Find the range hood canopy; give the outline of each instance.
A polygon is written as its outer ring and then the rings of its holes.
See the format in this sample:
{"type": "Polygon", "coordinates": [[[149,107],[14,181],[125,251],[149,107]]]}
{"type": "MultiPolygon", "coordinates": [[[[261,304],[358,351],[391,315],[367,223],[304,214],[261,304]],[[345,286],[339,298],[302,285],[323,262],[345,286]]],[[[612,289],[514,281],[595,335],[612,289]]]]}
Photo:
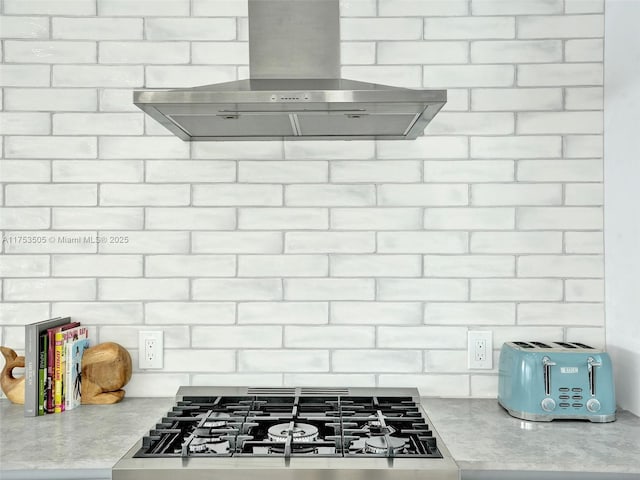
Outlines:
{"type": "Polygon", "coordinates": [[[339,0],[249,0],[250,79],[189,88],[166,90],[142,90],[134,92],[134,103],[176,135],[186,141],[245,140],[271,140],[290,139],[301,140],[414,139],[423,133],[425,127],[446,102],[446,90],[415,90],[339,78],[339,0]]]}

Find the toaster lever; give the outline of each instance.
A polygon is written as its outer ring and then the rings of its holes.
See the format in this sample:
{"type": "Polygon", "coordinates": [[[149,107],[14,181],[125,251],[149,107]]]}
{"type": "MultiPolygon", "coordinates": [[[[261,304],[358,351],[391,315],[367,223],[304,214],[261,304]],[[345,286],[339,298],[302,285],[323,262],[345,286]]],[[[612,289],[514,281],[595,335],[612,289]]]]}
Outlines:
{"type": "Polygon", "coordinates": [[[591,396],[595,396],[596,392],[595,381],[595,367],[598,367],[602,365],[602,363],[597,361],[592,357],[588,357],[587,361],[588,367],[589,383],[591,396]]]}
{"type": "Polygon", "coordinates": [[[551,366],[555,366],[556,362],[551,361],[551,360],[548,356],[544,356],[542,360],[544,371],[545,394],[550,396],[551,388],[551,366]]]}

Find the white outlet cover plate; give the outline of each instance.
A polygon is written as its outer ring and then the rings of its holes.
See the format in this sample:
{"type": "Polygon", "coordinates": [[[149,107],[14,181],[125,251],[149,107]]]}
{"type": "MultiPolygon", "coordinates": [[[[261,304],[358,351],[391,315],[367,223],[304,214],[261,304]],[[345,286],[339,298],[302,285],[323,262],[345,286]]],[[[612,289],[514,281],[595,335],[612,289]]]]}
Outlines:
{"type": "Polygon", "coordinates": [[[139,369],[159,369],[163,368],[163,331],[139,331],[139,369]],[[154,352],[152,360],[147,357],[145,349],[147,340],[151,340],[154,341],[154,352]]]}
{"type": "Polygon", "coordinates": [[[468,331],[468,369],[493,369],[493,356],[492,333],[490,330],[484,330],[480,331],[468,331]],[[485,359],[480,361],[475,359],[476,355],[475,346],[477,341],[483,341],[486,347],[485,354],[485,359]]]}

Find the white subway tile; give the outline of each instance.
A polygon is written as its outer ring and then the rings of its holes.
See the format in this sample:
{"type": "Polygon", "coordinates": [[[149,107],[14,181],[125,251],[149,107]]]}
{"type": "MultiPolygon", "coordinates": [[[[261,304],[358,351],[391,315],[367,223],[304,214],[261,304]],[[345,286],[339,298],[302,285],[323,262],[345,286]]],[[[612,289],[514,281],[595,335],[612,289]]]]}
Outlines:
{"type": "Polygon", "coordinates": [[[566,86],[589,85],[603,85],[603,67],[602,63],[581,63],[579,64],[551,64],[529,65],[518,65],[517,77],[519,86],[566,86]]]}
{"type": "Polygon", "coordinates": [[[291,160],[330,160],[353,159],[371,159],[375,157],[374,152],[375,144],[371,141],[341,141],[307,141],[303,142],[295,141],[284,141],[284,154],[286,159],[291,160]]]}
{"type": "Polygon", "coordinates": [[[604,51],[604,43],[602,39],[576,39],[572,40],[567,40],[565,44],[565,61],[570,62],[594,62],[603,61],[604,51]]]}
{"type": "Polygon", "coordinates": [[[504,110],[511,111],[516,111],[525,110],[529,111],[542,110],[558,110],[562,108],[563,102],[562,89],[558,88],[505,88],[497,89],[494,88],[490,89],[473,89],[471,95],[471,110],[490,111],[504,110]]]}
{"type": "Polygon", "coordinates": [[[142,229],[143,225],[143,208],[95,207],[77,207],[65,208],[53,208],[52,216],[53,228],[58,229],[92,229],[97,230],[101,229],[132,230],[142,229]]]}
{"type": "Polygon", "coordinates": [[[333,208],[330,212],[330,224],[332,230],[415,230],[422,228],[422,212],[420,208],[333,208]]]}
{"type": "Polygon", "coordinates": [[[471,241],[470,248],[472,253],[561,253],[562,249],[562,235],[558,232],[473,232],[471,235],[471,241]]]}
{"type": "Polygon", "coordinates": [[[471,279],[471,300],[476,301],[555,301],[562,300],[563,294],[563,288],[562,281],[558,279],[471,279]]]}
{"type": "Polygon", "coordinates": [[[605,349],[605,327],[569,327],[565,329],[566,335],[566,341],[571,342],[579,342],[584,343],[595,348],[605,349]]]}
{"type": "Polygon", "coordinates": [[[348,326],[286,326],[284,330],[284,346],[287,348],[328,348],[332,349],[341,348],[373,348],[375,345],[375,328],[359,326],[354,327],[348,326]]]}
{"type": "Polygon", "coordinates": [[[41,16],[37,17],[15,16],[9,16],[5,15],[0,17],[0,38],[9,38],[14,39],[21,38],[40,39],[49,37],[49,21],[47,17],[41,16]]]}
{"type": "Polygon", "coordinates": [[[562,137],[558,136],[510,136],[506,137],[470,137],[471,158],[485,158],[489,159],[500,158],[512,159],[515,158],[530,158],[559,157],[561,154],[562,144],[561,146],[562,137]]]}
{"type": "MultiPolygon", "coordinates": [[[[482,39],[502,39],[515,38],[515,19],[507,17],[480,17],[440,18],[425,14],[424,33],[424,39],[459,39],[463,40],[482,39]]],[[[418,2],[421,3],[434,3],[432,2],[418,2]]]]}
{"type": "Polygon", "coordinates": [[[55,17],[51,19],[52,25],[52,38],[56,39],[75,40],[142,40],[143,36],[143,20],[140,18],[93,18],[87,17],[77,18],[55,17]]]}
{"type": "Polygon", "coordinates": [[[192,298],[198,300],[231,300],[235,301],[250,300],[282,300],[282,283],[280,279],[236,279],[194,279],[192,289],[192,298]]]}
{"type": "MultiPolygon", "coordinates": [[[[178,388],[189,383],[189,374],[151,373],[142,373],[136,372],[132,374],[132,379],[126,387],[127,394],[131,397],[141,396],[142,397],[166,397],[166,391],[177,391],[178,388]]],[[[128,348],[136,348],[134,346],[128,348]]],[[[117,338],[112,340],[118,340],[117,338]]]]}
{"type": "Polygon", "coordinates": [[[447,89],[447,103],[443,107],[442,112],[454,111],[469,111],[469,89],[461,88],[459,89],[447,89]]]}
{"type": "Polygon", "coordinates": [[[145,276],[150,277],[223,277],[234,276],[236,264],[234,255],[200,255],[188,254],[186,255],[149,255],[145,257],[145,276]]]}
{"type": "Polygon", "coordinates": [[[517,177],[519,181],[530,181],[534,182],[553,181],[575,182],[602,181],[603,175],[603,164],[602,160],[535,160],[519,161],[517,177]]]}
{"type": "Polygon", "coordinates": [[[381,324],[386,325],[409,325],[420,324],[422,320],[422,307],[421,303],[415,302],[332,302],[331,307],[331,323],[338,324],[371,325],[381,324]]]}
{"type": "MultiPolygon", "coordinates": [[[[186,40],[190,41],[205,40],[234,40],[236,37],[236,24],[235,19],[231,18],[145,18],[145,28],[146,38],[150,40],[186,40]]],[[[245,63],[243,62],[221,62],[224,63],[245,63]]],[[[220,11],[215,17],[222,16],[220,11]]]]}
{"type": "MultiPolygon", "coordinates": [[[[235,369],[235,351],[231,350],[215,350],[190,348],[181,350],[171,349],[167,349],[164,355],[164,360],[163,371],[174,372],[184,372],[188,373],[197,372],[233,372],[235,369]]],[[[211,345],[198,345],[201,347],[211,347],[211,345]]],[[[195,326],[194,330],[202,328],[195,326]]],[[[194,347],[199,346],[194,343],[194,347]]]]}
{"type": "Polygon", "coordinates": [[[509,230],[514,229],[515,223],[515,213],[514,209],[508,208],[426,208],[424,218],[424,228],[431,230],[509,230]]]}
{"type": "MultiPolygon", "coordinates": [[[[7,238],[13,238],[14,242],[5,243],[5,253],[95,253],[97,249],[95,241],[95,232],[87,231],[57,231],[46,234],[41,231],[23,231],[17,232],[5,232],[7,238]],[[33,241],[27,241],[28,237],[33,238],[33,241]]],[[[27,226],[17,227],[20,228],[33,228],[27,226]]],[[[48,222],[48,214],[45,222],[48,222]]],[[[24,223],[23,218],[19,222],[24,223]]]]}
{"type": "Polygon", "coordinates": [[[143,131],[143,118],[142,114],[136,113],[55,113],[53,116],[53,135],[142,135],[143,131]]]}
{"type": "Polygon", "coordinates": [[[468,297],[468,283],[466,279],[405,279],[399,278],[389,279],[383,278],[377,280],[377,288],[378,298],[382,300],[419,301],[427,301],[436,300],[449,301],[466,300],[468,297]]]}
{"type": "Polygon", "coordinates": [[[583,277],[600,278],[604,276],[604,266],[603,257],[599,255],[551,255],[547,256],[539,255],[533,256],[522,256],[518,258],[518,277],[583,277]]]}
{"type": "Polygon", "coordinates": [[[514,0],[510,1],[500,0],[471,0],[471,10],[473,15],[521,15],[544,14],[558,14],[563,12],[563,0],[514,0]]]}
{"type": "Polygon", "coordinates": [[[106,242],[102,242],[99,247],[100,253],[142,253],[146,254],[175,253],[188,253],[189,247],[189,232],[165,232],[143,231],[101,231],[100,235],[106,238],[106,242]]]}
{"type": "MultiPolygon", "coordinates": [[[[131,327],[122,325],[116,326],[103,326],[99,328],[99,337],[102,342],[111,341],[118,343],[128,349],[138,349],[138,333],[141,329],[140,325],[131,327]]],[[[165,349],[185,348],[189,347],[189,329],[185,326],[172,326],[162,328],[164,335],[164,343],[165,349]]]]}
{"type": "Polygon", "coordinates": [[[24,113],[0,112],[0,131],[4,135],[46,135],[50,133],[51,129],[51,116],[47,113],[24,113]]]}
{"type": "Polygon", "coordinates": [[[190,62],[190,46],[188,42],[154,42],[150,41],[140,42],[130,42],[104,41],[99,43],[99,62],[105,64],[178,64],[190,62]]]}
{"type": "MultiPolygon", "coordinates": [[[[569,110],[602,110],[604,102],[604,89],[601,87],[584,87],[580,88],[567,88],[565,92],[566,97],[565,100],[566,104],[565,107],[569,110]]],[[[589,133],[585,131],[576,132],[579,133],[589,133]]],[[[580,112],[583,113],[592,113],[590,112],[580,112]]]]}
{"type": "Polygon", "coordinates": [[[98,15],[103,16],[189,16],[190,3],[189,0],[140,0],[132,4],[132,3],[126,0],[97,0],[98,8],[98,15]]]}
{"type": "Polygon", "coordinates": [[[576,205],[585,206],[590,205],[599,206],[604,204],[604,196],[603,185],[600,183],[587,183],[583,184],[568,184],[565,188],[565,205],[576,205]]]}
{"type": "Polygon", "coordinates": [[[569,14],[592,13],[602,13],[604,10],[604,0],[565,0],[565,13],[569,14]]]}
{"type": "Polygon", "coordinates": [[[378,235],[378,252],[383,253],[467,253],[468,235],[466,232],[380,232],[378,235]]]}
{"type": "Polygon", "coordinates": [[[189,287],[187,279],[130,279],[122,278],[114,279],[106,278],[104,279],[99,279],[98,295],[100,300],[186,300],[189,296],[189,287]]]}
{"type": "Polygon", "coordinates": [[[304,161],[240,161],[238,169],[238,177],[240,182],[271,183],[315,183],[326,182],[328,178],[328,163],[315,161],[310,162],[304,161]]]}
{"type": "Polygon", "coordinates": [[[540,325],[559,325],[563,326],[574,325],[593,325],[604,326],[604,305],[600,303],[520,303],[518,306],[518,324],[523,325],[529,324],[540,325]]]}
{"type": "Polygon", "coordinates": [[[596,207],[521,207],[517,214],[517,227],[526,230],[538,229],[543,230],[599,230],[603,228],[603,213],[602,208],[596,207]]]}
{"type": "Polygon", "coordinates": [[[138,277],[142,275],[142,257],[138,255],[76,255],[52,255],[52,275],[58,277],[138,277]]]}
{"type": "Polygon", "coordinates": [[[375,160],[371,161],[330,161],[331,181],[334,182],[414,182],[420,181],[421,175],[420,163],[417,161],[394,161],[375,160]]]}
{"type": "Polygon", "coordinates": [[[604,302],[604,280],[584,280],[565,280],[565,299],[569,302],[604,302]]]}
{"type": "Polygon", "coordinates": [[[100,204],[106,206],[171,206],[188,205],[190,201],[190,189],[189,185],[159,185],[141,184],[137,185],[125,184],[106,184],[100,186],[100,204]]]}
{"type": "Polygon", "coordinates": [[[339,372],[418,372],[422,370],[422,363],[421,352],[417,350],[338,350],[333,352],[332,357],[332,362],[333,371],[339,372]]]}
{"type": "Polygon", "coordinates": [[[560,15],[558,16],[525,16],[517,18],[517,30],[519,38],[560,38],[603,37],[604,33],[604,15],[560,15]]]}
{"type": "Polygon", "coordinates": [[[289,185],[285,187],[285,204],[288,206],[373,206],[376,202],[375,186],[371,185],[289,185]]]}
{"type": "Polygon", "coordinates": [[[517,132],[521,134],[599,134],[603,133],[603,112],[598,112],[525,112],[516,114],[518,123],[517,132]]]}
{"type": "Polygon", "coordinates": [[[6,40],[4,43],[4,60],[7,62],[18,63],[41,63],[62,64],[69,63],[76,64],[96,62],[96,42],[45,41],[10,41],[6,40]]]}
{"type": "Polygon", "coordinates": [[[282,327],[278,326],[196,326],[192,328],[192,347],[205,347],[220,346],[226,348],[277,348],[282,347],[282,327]]]}
{"type": "Polygon", "coordinates": [[[146,324],[233,324],[235,321],[235,306],[233,303],[215,302],[203,302],[190,301],[186,302],[156,302],[146,303],[144,309],[144,318],[146,324]]]}
{"type": "Polygon", "coordinates": [[[421,85],[421,67],[417,65],[402,66],[394,65],[374,65],[372,66],[343,66],[341,69],[341,76],[353,80],[383,84],[409,88],[419,88],[421,85]]]}
{"type": "Polygon", "coordinates": [[[106,159],[167,159],[188,158],[189,154],[189,144],[184,142],[176,137],[106,137],[100,138],[100,157],[106,159]]]}
{"type": "Polygon", "coordinates": [[[550,341],[557,341],[563,338],[563,328],[558,326],[518,326],[508,327],[494,327],[491,329],[493,333],[493,343],[494,349],[500,349],[503,343],[511,341],[515,338],[520,338],[545,342],[550,341]]]}
{"type": "Polygon", "coordinates": [[[347,384],[350,387],[375,387],[376,383],[375,374],[339,374],[335,373],[325,374],[304,374],[290,373],[284,375],[284,385],[295,387],[342,387],[347,384]]]}
{"type": "Polygon", "coordinates": [[[75,321],[79,321],[84,325],[123,324],[121,325],[141,324],[143,321],[143,307],[141,302],[57,302],[52,304],[51,316],[71,316],[75,321]]]}
{"type": "Polygon", "coordinates": [[[19,88],[6,88],[4,91],[4,106],[7,111],[19,110],[24,111],[92,111],[96,110],[97,102],[97,95],[95,89],[43,89],[31,88],[27,89],[19,88]]]}
{"type": "Polygon", "coordinates": [[[451,303],[436,302],[426,304],[424,323],[428,324],[445,325],[494,325],[515,324],[516,314],[515,304],[511,303],[479,303],[465,302],[451,303]]]}
{"type": "Polygon", "coordinates": [[[468,57],[468,43],[465,41],[418,41],[410,42],[385,41],[377,43],[377,64],[446,64],[451,63],[456,64],[463,63],[467,63],[468,57]]]}
{"type": "Polygon", "coordinates": [[[385,276],[416,277],[421,276],[422,268],[421,263],[421,257],[418,255],[366,255],[360,254],[358,255],[332,255],[330,259],[330,268],[331,276],[338,277],[380,277],[385,276]]]}
{"type": "Polygon", "coordinates": [[[438,159],[454,159],[467,158],[469,153],[468,142],[468,138],[463,136],[454,137],[454,136],[424,136],[410,142],[386,141],[377,141],[377,155],[379,159],[406,159],[410,158],[419,159],[433,158],[438,159]]]}
{"type": "Polygon", "coordinates": [[[221,373],[217,374],[195,374],[191,375],[191,381],[190,385],[201,386],[222,385],[244,387],[251,385],[255,387],[261,386],[268,387],[278,386],[282,385],[283,373],[275,373],[271,374],[263,373],[249,374],[227,373],[221,373]]]}
{"type": "Polygon", "coordinates": [[[425,372],[434,373],[441,373],[445,372],[449,373],[464,372],[468,372],[467,361],[467,352],[463,350],[429,350],[424,352],[424,358],[425,372]]]}
{"type": "Polygon", "coordinates": [[[543,63],[558,62],[562,61],[563,53],[563,47],[561,40],[509,40],[507,41],[480,41],[474,42],[471,46],[471,62],[476,63],[520,63],[524,61],[528,63],[543,63]]]}
{"type": "Polygon", "coordinates": [[[316,324],[324,324],[328,323],[329,310],[327,302],[249,302],[238,304],[238,324],[301,324],[305,325],[316,324]]]}
{"type": "Polygon", "coordinates": [[[466,15],[468,12],[468,2],[465,0],[431,0],[427,1],[417,0],[379,0],[379,16],[386,16],[447,16],[466,15]]]}
{"type": "MultiPolygon", "coordinates": [[[[0,207],[0,228],[4,230],[45,229],[50,228],[50,208],[0,207]]],[[[9,248],[10,244],[5,247],[9,248]]]]}
{"type": "Polygon", "coordinates": [[[471,398],[490,398],[494,399],[497,397],[498,387],[498,377],[494,375],[471,375],[470,379],[471,383],[471,398]]]}
{"type": "Polygon", "coordinates": [[[117,89],[103,88],[99,90],[99,111],[116,112],[134,112],[139,113],[140,111],[133,103],[133,92],[129,89],[117,89]]]}
{"type": "Polygon", "coordinates": [[[285,300],[373,300],[375,295],[375,287],[373,279],[350,279],[325,278],[321,279],[284,279],[284,296],[285,300]]]}
{"type": "Polygon", "coordinates": [[[365,16],[363,17],[375,16],[377,11],[377,0],[340,0],[339,4],[339,8],[341,16],[365,16]]]}
{"type": "Polygon", "coordinates": [[[51,162],[47,160],[13,160],[3,159],[0,163],[0,176],[4,183],[27,182],[48,182],[51,177],[51,162]]]}
{"type": "Polygon", "coordinates": [[[424,259],[424,276],[429,277],[460,277],[464,278],[475,277],[513,277],[515,273],[515,261],[513,256],[501,255],[464,255],[454,256],[448,255],[444,256],[428,255],[424,259]]]}
{"type": "Polygon", "coordinates": [[[219,64],[248,65],[249,61],[249,51],[248,42],[230,42],[193,42],[191,49],[191,62],[197,64],[219,64]]]}
{"type": "Polygon", "coordinates": [[[5,186],[5,205],[30,206],[37,206],[96,205],[97,201],[97,189],[95,185],[61,184],[14,184],[5,186]]]}
{"type": "Polygon", "coordinates": [[[378,186],[379,205],[390,206],[435,206],[468,205],[468,186],[463,184],[422,184],[400,185],[388,184],[378,186]]]}
{"type": "Polygon", "coordinates": [[[96,158],[97,154],[97,143],[95,137],[83,137],[61,136],[52,137],[42,136],[10,136],[5,138],[5,156],[8,158],[37,158],[54,159],[59,158],[63,159],[78,158],[96,158]]]}
{"type": "Polygon", "coordinates": [[[604,245],[603,232],[565,232],[565,252],[571,254],[600,254],[604,253],[604,245]]]}
{"type": "Polygon", "coordinates": [[[4,279],[4,300],[15,301],[65,301],[63,300],[73,301],[94,300],[96,295],[96,282],[92,279],[4,279]]]}
{"type": "Polygon", "coordinates": [[[144,73],[142,65],[132,66],[79,65],[53,65],[52,85],[58,87],[93,87],[97,86],[104,87],[142,87],[144,82],[144,73]]]}
{"type": "Polygon", "coordinates": [[[193,158],[202,159],[226,159],[230,160],[247,159],[259,160],[280,159],[283,157],[283,143],[280,141],[272,141],[268,142],[258,141],[226,141],[222,142],[196,142],[192,144],[193,158]]]}
{"type": "Polygon", "coordinates": [[[283,234],[280,232],[193,232],[192,236],[193,250],[194,253],[281,253],[283,248],[283,234]]]}
{"type": "Polygon", "coordinates": [[[413,40],[422,38],[422,20],[415,18],[342,18],[340,24],[341,36],[342,40],[413,40]]]}
{"type": "Polygon", "coordinates": [[[226,16],[248,16],[247,1],[241,0],[192,0],[192,15],[197,16],[213,16],[217,17],[226,16]]]}
{"type": "Polygon", "coordinates": [[[238,370],[241,372],[325,372],[329,371],[329,353],[325,350],[242,350],[238,352],[238,370]]]}
{"type": "Polygon", "coordinates": [[[41,87],[50,85],[50,66],[46,65],[22,65],[16,64],[14,65],[0,64],[0,87],[41,87]]]}
{"type": "Polygon", "coordinates": [[[236,79],[236,66],[199,66],[189,65],[175,66],[158,65],[145,67],[146,88],[185,88],[231,81],[236,79]]]}
{"type": "Polygon", "coordinates": [[[165,182],[169,183],[186,182],[200,183],[217,182],[227,182],[235,180],[235,162],[225,161],[198,161],[188,160],[172,161],[148,161],[146,164],[146,182],[165,182]]]}
{"type": "Polygon", "coordinates": [[[145,228],[152,230],[156,229],[177,230],[231,230],[235,228],[236,223],[235,210],[230,208],[195,208],[191,207],[179,208],[172,207],[170,208],[147,208],[145,220],[146,221],[145,228]]]}
{"type": "Polygon", "coordinates": [[[238,277],[305,277],[328,276],[328,258],[324,255],[240,255],[238,258],[238,277]]]}
{"type": "Polygon", "coordinates": [[[564,145],[564,154],[566,158],[601,158],[603,155],[603,135],[568,135],[563,137],[564,145]]]}
{"type": "MultiPolygon", "coordinates": [[[[49,317],[49,303],[11,303],[4,301],[6,302],[0,303],[0,320],[5,326],[17,324],[18,325],[40,321],[44,318],[49,317]]],[[[22,336],[24,340],[24,328],[19,328],[22,332],[22,336]]]]}
{"type": "Polygon", "coordinates": [[[381,348],[417,348],[421,349],[436,348],[465,348],[467,341],[467,327],[453,327],[447,326],[443,327],[435,326],[390,326],[388,327],[382,326],[378,328],[378,343],[381,348]]]}
{"type": "Polygon", "coordinates": [[[0,264],[0,277],[4,278],[15,277],[36,277],[49,276],[50,272],[49,265],[49,256],[45,255],[3,255],[0,264]]]}
{"type": "Polygon", "coordinates": [[[278,230],[282,229],[287,230],[323,230],[328,228],[328,211],[323,208],[297,208],[291,209],[287,208],[267,207],[262,208],[239,208],[238,228],[242,229],[257,230],[278,230]]]}
{"type": "Polygon", "coordinates": [[[341,45],[340,56],[342,64],[347,65],[370,64],[374,64],[376,57],[376,42],[352,42],[342,42],[341,45]]]}
{"type": "Polygon", "coordinates": [[[472,185],[471,192],[472,204],[477,205],[495,206],[518,205],[558,205],[562,204],[562,185],[558,184],[537,184],[533,183],[529,184],[518,183],[506,184],[488,184],[482,184],[472,185]]]}
{"type": "Polygon", "coordinates": [[[421,396],[458,397],[465,397],[469,395],[469,375],[445,375],[439,374],[413,375],[397,374],[395,375],[379,375],[378,385],[382,387],[403,387],[418,388],[419,392],[421,396]]]}
{"type": "Polygon", "coordinates": [[[285,249],[286,253],[372,253],[375,249],[375,236],[373,232],[287,232],[285,235],[285,249]]]}
{"type": "Polygon", "coordinates": [[[437,66],[429,65],[424,67],[423,76],[423,86],[431,88],[442,87],[440,88],[465,87],[509,87],[514,85],[515,73],[513,65],[470,65],[448,66],[437,66]]]}
{"type": "Polygon", "coordinates": [[[239,184],[230,184],[226,185],[193,185],[193,205],[250,206],[278,206],[282,205],[283,194],[281,185],[239,184]]]}
{"type": "Polygon", "coordinates": [[[90,160],[86,161],[82,160],[57,160],[52,162],[52,178],[53,182],[88,182],[92,183],[97,182],[130,182],[132,183],[141,182],[143,178],[143,162],[127,160],[122,161],[114,160],[90,160]]]}
{"type": "Polygon", "coordinates": [[[473,112],[455,113],[445,112],[437,115],[434,120],[430,123],[426,130],[427,134],[446,135],[452,134],[463,135],[490,135],[509,134],[514,132],[514,115],[511,113],[481,113],[473,112]]]}
{"type": "Polygon", "coordinates": [[[482,161],[424,161],[424,178],[425,182],[495,182],[512,181],[514,178],[514,162],[510,160],[482,161]]]}
{"type": "Polygon", "coordinates": [[[4,0],[4,13],[15,15],[27,14],[48,15],[92,16],[96,14],[96,4],[95,0],[4,0]]]}

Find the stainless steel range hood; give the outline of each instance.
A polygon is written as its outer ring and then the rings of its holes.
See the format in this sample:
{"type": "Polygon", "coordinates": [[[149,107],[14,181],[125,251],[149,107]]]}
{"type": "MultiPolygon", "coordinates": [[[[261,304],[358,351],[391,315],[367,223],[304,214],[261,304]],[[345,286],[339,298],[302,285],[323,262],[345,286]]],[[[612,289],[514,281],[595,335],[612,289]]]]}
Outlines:
{"type": "Polygon", "coordinates": [[[282,138],[300,140],[414,139],[423,133],[426,126],[446,102],[446,90],[415,90],[339,78],[340,58],[339,9],[338,0],[249,0],[250,79],[196,87],[168,90],[143,90],[134,92],[134,103],[176,135],[186,141],[247,140],[278,140],[282,138]]]}

